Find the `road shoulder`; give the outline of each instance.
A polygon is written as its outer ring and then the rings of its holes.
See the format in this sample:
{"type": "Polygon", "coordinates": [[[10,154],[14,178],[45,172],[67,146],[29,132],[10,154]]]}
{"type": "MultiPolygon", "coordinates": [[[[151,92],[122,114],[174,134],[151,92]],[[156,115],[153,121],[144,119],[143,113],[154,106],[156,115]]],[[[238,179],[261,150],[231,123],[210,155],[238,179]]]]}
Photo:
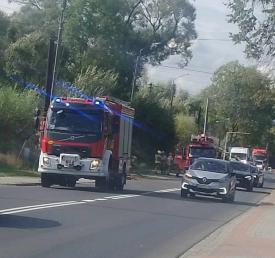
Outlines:
{"type": "Polygon", "coordinates": [[[189,250],[179,258],[221,258],[219,257],[228,258],[252,258],[257,257],[266,258],[270,258],[274,257],[275,251],[275,230],[275,190],[270,195],[263,199],[257,206],[250,209],[246,212],[218,229],[213,233],[189,250]]]}

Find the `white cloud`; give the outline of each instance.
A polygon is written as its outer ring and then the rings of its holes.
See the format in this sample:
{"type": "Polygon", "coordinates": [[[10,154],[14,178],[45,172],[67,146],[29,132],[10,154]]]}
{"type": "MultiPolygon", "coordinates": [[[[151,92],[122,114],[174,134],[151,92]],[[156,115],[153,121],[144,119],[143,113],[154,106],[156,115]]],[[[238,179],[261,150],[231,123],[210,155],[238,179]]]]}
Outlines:
{"type": "MultiPolygon", "coordinates": [[[[193,57],[187,69],[201,70],[206,71],[213,72],[225,63],[235,60],[239,60],[240,63],[248,65],[253,64],[255,62],[246,59],[243,53],[244,47],[243,45],[236,45],[230,41],[195,41],[193,47],[193,57]]],[[[196,28],[200,39],[225,39],[229,40],[229,32],[236,32],[237,30],[236,26],[229,24],[227,15],[229,12],[222,0],[197,0],[193,3],[197,10],[196,28]]],[[[149,77],[152,82],[169,81],[181,74],[188,73],[191,75],[176,80],[177,87],[186,89],[194,95],[210,84],[211,75],[203,73],[174,69],[166,69],[163,67],[150,67],[148,73],[149,77]]],[[[180,58],[176,56],[174,56],[163,62],[163,65],[176,66],[180,58]]]]}
{"type": "Polygon", "coordinates": [[[15,3],[9,3],[8,0],[1,0],[0,3],[0,11],[5,12],[3,13],[11,14],[15,11],[16,11],[21,7],[17,4],[15,3]]]}

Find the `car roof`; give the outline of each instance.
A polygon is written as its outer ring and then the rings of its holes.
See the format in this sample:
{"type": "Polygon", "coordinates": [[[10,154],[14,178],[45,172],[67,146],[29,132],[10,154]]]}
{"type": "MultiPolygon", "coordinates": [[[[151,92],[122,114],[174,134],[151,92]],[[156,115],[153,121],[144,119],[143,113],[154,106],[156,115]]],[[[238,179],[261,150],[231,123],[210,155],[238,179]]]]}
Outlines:
{"type": "Polygon", "coordinates": [[[230,163],[228,161],[220,159],[212,158],[199,157],[197,160],[206,160],[207,162],[207,160],[211,161],[215,161],[227,164],[228,163],[230,163]]]}

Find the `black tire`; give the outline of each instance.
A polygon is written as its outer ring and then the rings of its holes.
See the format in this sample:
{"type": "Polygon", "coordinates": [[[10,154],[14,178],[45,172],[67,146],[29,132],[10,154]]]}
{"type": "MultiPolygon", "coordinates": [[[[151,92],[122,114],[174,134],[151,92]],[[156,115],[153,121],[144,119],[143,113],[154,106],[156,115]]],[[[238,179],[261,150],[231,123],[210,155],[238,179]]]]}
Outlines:
{"type": "Polygon", "coordinates": [[[194,193],[190,193],[190,197],[195,198],[196,196],[196,194],[194,193]]]}
{"type": "Polygon", "coordinates": [[[116,190],[121,191],[123,191],[124,187],[125,179],[125,175],[120,175],[119,177],[118,175],[115,186],[116,190]]]}
{"type": "Polygon", "coordinates": [[[69,179],[67,183],[67,186],[72,188],[75,187],[76,183],[76,180],[74,179],[69,179]]]}
{"type": "Polygon", "coordinates": [[[47,188],[49,188],[52,184],[51,180],[50,175],[43,173],[41,173],[41,186],[47,188]]]}
{"type": "Polygon", "coordinates": [[[99,178],[95,180],[95,187],[98,188],[102,188],[100,189],[106,188],[106,179],[104,178],[99,178]]]}
{"type": "Polygon", "coordinates": [[[235,198],[235,194],[236,190],[235,191],[236,187],[234,190],[229,193],[225,196],[222,197],[222,202],[229,203],[230,203],[234,202],[235,198]]]}
{"type": "Polygon", "coordinates": [[[188,196],[188,192],[186,190],[182,189],[181,190],[181,197],[183,198],[187,198],[188,196]]]}
{"type": "Polygon", "coordinates": [[[252,192],[253,190],[253,183],[249,185],[248,185],[246,189],[248,192],[252,192]]]}

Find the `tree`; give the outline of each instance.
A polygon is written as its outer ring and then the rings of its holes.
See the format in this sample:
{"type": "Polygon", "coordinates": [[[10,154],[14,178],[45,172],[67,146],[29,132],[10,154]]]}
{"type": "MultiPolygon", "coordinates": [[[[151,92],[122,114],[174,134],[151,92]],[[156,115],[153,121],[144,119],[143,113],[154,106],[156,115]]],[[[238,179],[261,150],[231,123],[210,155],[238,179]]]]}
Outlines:
{"type": "Polygon", "coordinates": [[[271,126],[272,119],[274,115],[273,107],[274,103],[274,94],[271,89],[271,82],[267,75],[263,74],[254,67],[246,67],[241,65],[237,62],[231,62],[217,69],[212,79],[212,83],[204,92],[203,97],[209,97],[211,100],[211,107],[209,114],[210,125],[215,126],[214,124],[218,121],[226,124],[224,135],[226,130],[229,131],[237,131],[248,132],[251,134],[244,139],[243,140],[242,144],[261,145],[267,142],[264,136],[271,126]]]}
{"type": "Polygon", "coordinates": [[[141,60],[140,64],[147,62],[154,64],[158,63],[166,59],[169,55],[178,54],[182,55],[182,63],[186,64],[191,57],[190,46],[190,41],[197,36],[194,29],[195,9],[187,0],[175,0],[171,1],[165,0],[120,0],[114,1],[88,0],[78,0],[72,2],[69,7],[65,29],[65,34],[64,38],[72,56],[68,61],[68,65],[71,69],[72,73],[80,71],[89,65],[96,66],[106,70],[112,70],[119,75],[118,82],[122,86],[120,97],[129,98],[130,85],[133,77],[133,73],[137,60],[141,60]]]}
{"type": "Polygon", "coordinates": [[[10,21],[9,17],[4,14],[4,13],[0,11],[0,77],[3,77],[4,72],[3,68],[5,64],[4,57],[4,52],[8,45],[8,41],[7,37],[10,21]]]}
{"type": "Polygon", "coordinates": [[[115,95],[113,94],[117,89],[118,85],[117,84],[117,79],[118,75],[111,71],[106,71],[99,69],[95,67],[88,66],[88,67],[85,71],[78,75],[78,76],[75,81],[75,84],[84,92],[91,96],[92,96],[115,95]]]}
{"type": "Polygon", "coordinates": [[[233,40],[237,43],[245,43],[246,47],[245,51],[248,57],[252,57],[258,59],[269,57],[274,57],[275,53],[274,36],[275,31],[275,27],[274,12],[275,14],[274,1],[272,0],[230,0],[227,5],[232,13],[229,16],[229,22],[236,24],[239,28],[239,32],[231,35],[233,40]]]}
{"type": "Polygon", "coordinates": [[[25,81],[28,80],[36,82],[44,82],[45,78],[47,54],[47,44],[44,40],[42,36],[39,32],[35,32],[21,38],[14,43],[10,44],[5,53],[5,69],[8,75],[12,76],[16,75],[22,77],[25,81]]]}
{"type": "Polygon", "coordinates": [[[191,136],[197,133],[197,128],[194,117],[192,117],[188,116],[183,113],[180,113],[175,116],[175,126],[177,139],[178,139],[180,143],[185,145],[186,144],[190,142],[191,136]]]}
{"type": "Polygon", "coordinates": [[[38,98],[36,94],[27,90],[23,91],[19,91],[13,87],[0,87],[0,122],[0,137],[6,141],[0,141],[0,152],[4,152],[15,151],[18,153],[18,147],[22,145],[23,141],[27,138],[32,135],[33,131],[33,119],[35,104],[39,103],[38,102],[38,98]]]}
{"type": "Polygon", "coordinates": [[[143,161],[152,162],[154,159],[154,155],[157,150],[162,149],[160,150],[170,151],[173,147],[175,143],[175,132],[174,119],[170,108],[163,104],[164,97],[162,92],[156,86],[151,92],[146,88],[142,89],[136,96],[133,102],[133,106],[135,109],[135,117],[136,121],[134,126],[133,143],[133,154],[143,161]]]}

